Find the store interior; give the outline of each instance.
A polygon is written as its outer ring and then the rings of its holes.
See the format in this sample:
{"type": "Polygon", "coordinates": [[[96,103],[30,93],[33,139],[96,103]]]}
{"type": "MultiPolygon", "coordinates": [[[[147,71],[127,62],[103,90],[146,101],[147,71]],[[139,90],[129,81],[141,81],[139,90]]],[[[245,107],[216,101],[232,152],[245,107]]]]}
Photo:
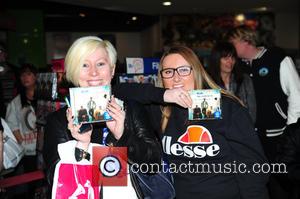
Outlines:
{"type": "MultiPolygon", "coordinates": [[[[172,1],[170,6],[163,6],[161,1],[156,0],[151,2],[131,0],[125,2],[117,0],[111,1],[49,0],[20,2],[13,0],[5,1],[0,11],[0,41],[6,44],[10,62],[17,65],[23,62],[31,62],[39,68],[46,69],[51,64],[51,60],[63,58],[70,45],[76,38],[86,35],[95,35],[111,41],[116,47],[118,54],[118,62],[122,65],[127,57],[153,57],[158,58],[165,46],[171,43],[183,43],[194,49],[201,58],[208,55],[211,48],[216,40],[222,37],[223,32],[234,25],[245,24],[251,26],[259,32],[261,44],[267,46],[276,45],[285,49],[295,60],[297,66],[299,67],[300,26],[299,15],[299,0],[288,0],[283,3],[279,0],[267,1],[250,1],[242,2],[235,0],[220,2],[215,0],[211,1],[201,2],[195,0],[181,1],[172,1]]],[[[119,72],[125,72],[124,68],[119,72]]]]}

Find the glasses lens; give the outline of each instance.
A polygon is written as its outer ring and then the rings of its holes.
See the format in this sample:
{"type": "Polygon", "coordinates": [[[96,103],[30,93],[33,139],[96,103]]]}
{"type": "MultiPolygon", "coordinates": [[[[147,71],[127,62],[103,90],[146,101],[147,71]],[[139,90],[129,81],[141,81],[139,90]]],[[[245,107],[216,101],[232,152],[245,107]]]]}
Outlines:
{"type": "Polygon", "coordinates": [[[162,70],[161,73],[162,78],[172,78],[174,76],[174,72],[177,71],[177,73],[181,76],[187,76],[191,74],[191,72],[192,68],[189,66],[180,66],[180,67],[173,69],[175,68],[167,68],[162,70]]]}
{"type": "Polygon", "coordinates": [[[191,70],[192,69],[188,66],[180,66],[182,67],[178,67],[177,70],[179,74],[179,75],[184,76],[186,76],[190,74],[191,70]]]}
{"type": "Polygon", "coordinates": [[[174,72],[174,70],[172,69],[165,69],[161,71],[161,74],[163,78],[171,78],[173,76],[174,72]]]}

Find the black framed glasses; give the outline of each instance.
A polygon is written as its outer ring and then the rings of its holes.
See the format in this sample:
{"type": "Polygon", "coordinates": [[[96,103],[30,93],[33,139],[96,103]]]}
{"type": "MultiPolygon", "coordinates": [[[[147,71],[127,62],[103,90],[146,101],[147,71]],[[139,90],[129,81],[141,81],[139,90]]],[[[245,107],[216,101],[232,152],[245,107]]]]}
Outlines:
{"type": "Polygon", "coordinates": [[[187,76],[191,74],[192,68],[191,66],[180,66],[176,68],[166,68],[160,71],[161,77],[165,79],[172,78],[174,76],[175,72],[176,71],[179,76],[187,76]]]}

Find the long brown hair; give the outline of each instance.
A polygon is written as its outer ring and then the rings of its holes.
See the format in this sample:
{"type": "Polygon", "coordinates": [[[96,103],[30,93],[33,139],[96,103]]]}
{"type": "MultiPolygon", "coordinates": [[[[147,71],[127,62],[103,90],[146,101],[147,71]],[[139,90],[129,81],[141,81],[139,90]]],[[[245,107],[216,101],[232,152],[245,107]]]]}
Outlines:
{"type": "Polygon", "coordinates": [[[217,43],[212,50],[211,53],[207,70],[208,73],[217,84],[223,88],[225,88],[225,84],[221,76],[221,59],[223,58],[230,57],[234,59],[235,59],[235,63],[231,72],[236,83],[237,83],[237,87],[234,91],[235,96],[238,93],[242,83],[244,79],[244,76],[239,64],[238,63],[238,59],[235,47],[231,43],[222,41],[217,43]]]}
{"type": "MultiPolygon", "coordinates": [[[[163,87],[163,83],[162,78],[160,74],[160,72],[163,68],[162,64],[164,60],[168,55],[173,54],[178,54],[182,56],[190,65],[192,67],[194,79],[195,87],[194,89],[220,89],[222,95],[224,95],[233,99],[241,103],[242,104],[240,100],[238,98],[231,94],[227,91],[219,87],[208,74],[205,70],[199,59],[195,53],[189,48],[185,46],[181,45],[174,45],[176,46],[172,46],[167,50],[165,51],[160,60],[159,70],[158,75],[158,82],[160,87],[163,87]]],[[[164,132],[169,120],[169,118],[171,114],[171,107],[169,106],[164,106],[166,107],[162,107],[162,115],[161,126],[162,132],[164,132]]]]}

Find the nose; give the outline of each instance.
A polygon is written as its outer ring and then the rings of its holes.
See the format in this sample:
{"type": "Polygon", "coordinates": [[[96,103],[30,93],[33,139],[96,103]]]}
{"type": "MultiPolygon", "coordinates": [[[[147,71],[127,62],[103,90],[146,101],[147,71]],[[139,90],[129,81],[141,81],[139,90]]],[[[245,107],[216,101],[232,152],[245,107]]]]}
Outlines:
{"type": "Polygon", "coordinates": [[[181,78],[177,71],[174,71],[174,74],[173,79],[176,83],[177,82],[181,80],[181,78]]]}
{"type": "Polygon", "coordinates": [[[89,71],[92,76],[97,76],[98,74],[98,70],[96,66],[94,65],[93,65],[90,67],[90,71],[89,71]]]}
{"type": "Polygon", "coordinates": [[[228,64],[232,64],[232,59],[230,58],[228,58],[227,61],[228,64]]]}

